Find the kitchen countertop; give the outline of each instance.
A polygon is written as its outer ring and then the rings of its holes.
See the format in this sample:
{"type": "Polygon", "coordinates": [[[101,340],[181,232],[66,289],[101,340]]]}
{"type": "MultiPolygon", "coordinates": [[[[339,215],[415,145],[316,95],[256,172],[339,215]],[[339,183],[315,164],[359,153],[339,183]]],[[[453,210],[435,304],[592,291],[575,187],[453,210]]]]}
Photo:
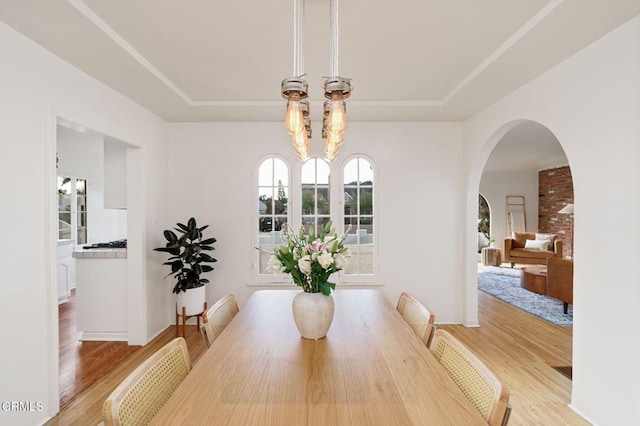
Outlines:
{"type": "Polygon", "coordinates": [[[78,249],[73,252],[73,257],[77,259],[88,258],[127,258],[127,248],[98,248],[96,249],[78,249]]]}

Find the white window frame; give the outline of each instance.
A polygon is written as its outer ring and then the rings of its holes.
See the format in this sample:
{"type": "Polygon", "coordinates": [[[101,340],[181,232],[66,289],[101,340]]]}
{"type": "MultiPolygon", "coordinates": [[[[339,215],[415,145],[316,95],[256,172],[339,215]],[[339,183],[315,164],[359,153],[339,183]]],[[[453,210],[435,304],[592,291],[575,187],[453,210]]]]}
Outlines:
{"type": "MultiPolygon", "coordinates": [[[[253,188],[251,192],[253,211],[251,215],[252,232],[251,239],[252,279],[248,286],[272,286],[297,288],[288,274],[259,273],[259,252],[256,248],[258,244],[259,230],[257,225],[259,218],[257,203],[259,195],[259,169],[263,162],[271,158],[276,158],[284,162],[288,169],[288,193],[287,222],[295,232],[299,230],[302,223],[301,201],[302,195],[302,166],[306,163],[301,161],[295,161],[293,166],[288,158],[279,154],[269,153],[260,157],[254,165],[253,174],[253,188]]],[[[378,280],[378,249],[380,242],[378,234],[378,218],[377,207],[379,200],[379,178],[375,162],[368,155],[357,153],[348,156],[341,162],[328,162],[330,173],[329,179],[330,217],[334,228],[338,234],[342,234],[346,231],[344,223],[345,219],[344,210],[344,169],[348,162],[356,158],[361,158],[369,162],[373,169],[373,214],[374,240],[373,255],[374,269],[373,274],[354,274],[346,275],[342,270],[331,278],[337,284],[347,284],[351,286],[362,286],[381,285],[378,280]]],[[[316,158],[323,161],[322,156],[316,158]]]]}
{"type": "Polygon", "coordinates": [[[340,169],[338,174],[340,181],[337,187],[340,195],[338,204],[339,212],[340,233],[346,232],[344,208],[344,192],[345,188],[344,171],[347,164],[354,159],[362,159],[367,161],[371,165],[373,173],[373,183],[372,187],[373,193],[372,209],[374,242],[373,245],[373,274],[346,274],[343,270],[340,274],[342,283],[349,284],[379,284],[378,275],[378,254],[379,240],[378,223],[379,219],[377,211],[377,206],[379,202],[379,177],[377,171],[377,164],[368,156],[361,153],[355,153],[345,158],[340,164],[340,169]]]}
{"type": "Polygon", "coordinates": [[[259,220],[259,215],[257,207],[257,201],[260,194],[259,170],[262,164],[267,160],[274,158],[283,161],[287,167],[288,181],[288,186],[287,223],[294,227],[297,225],[292,222],[292,208],[296,203],[292,200],[293,196],[293,189],[299,180],[292,180],[293,175],[292,170],[293,168],[287,158],[279,154],[271,153],[260,157],[254,166],[253,173],[253,190],[251,190],[253,211],[251,215],[252,221],[252,233],[251,255],[252,263],[251,267],[252,273],[252,281],[249,285],[257,285],[274,284],[278,285],[289,284],[294,285],[288,274],[282,274],[260,273],[259,264],[260,251],[255,248],[259,246],[259,230],[258,226],[259,220]]]}

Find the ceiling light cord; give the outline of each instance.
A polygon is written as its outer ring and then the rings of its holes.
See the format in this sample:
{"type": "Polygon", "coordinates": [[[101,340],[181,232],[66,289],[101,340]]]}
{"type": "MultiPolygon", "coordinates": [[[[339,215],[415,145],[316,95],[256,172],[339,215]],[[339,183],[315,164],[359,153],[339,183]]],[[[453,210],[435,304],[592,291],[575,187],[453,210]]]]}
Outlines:
{"type": "Polygon", "coordinates": [[[330,11],[331,33],[331,43],[330,72],[330,77],[336,77],[339,75],[338,70],[338,60],[339,55],[338,44],[339,35],[338,28],[338,0],[330,0],[330,11]]]}

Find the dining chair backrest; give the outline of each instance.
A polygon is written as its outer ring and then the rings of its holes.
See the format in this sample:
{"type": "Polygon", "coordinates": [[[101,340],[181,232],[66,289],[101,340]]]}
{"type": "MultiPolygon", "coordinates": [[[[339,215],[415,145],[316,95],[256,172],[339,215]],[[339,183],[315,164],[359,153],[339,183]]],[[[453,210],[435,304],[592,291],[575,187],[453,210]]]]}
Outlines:
{"type": "Polygon", "coordinates": [[[231,321],[239,311],[236,299],[234,293],[231,292],[222,297],[203,314],[204,329],[206,331],[203,335],[208,348],[210,346],[231,321]]]}
{"type": "Polygon", "coordinates": [[[208,349],[210,347],[212,342],[210,341],[207,333],[207,329],[204,323],[200,327],[200,331],[206,346],[207,346],[208,349]]]}
{"type": "Polygon", "coordinates": [[[405,320],[424,343],[428,345],[431,338],[434,327],[434,314],[429,311],[418,299],[406,292],[402,292],[399,298],[396,309],[405,320]]]}
{"type": "Polygon", "coordinates": [[[102,411],[104,424],[108,426],[144,425],[149,423],[187,375],[191,368],[191,362],[186,343],[182,336],[174,339],[157,351],[128,375],[103,403],[102,411]]]}
{"type": "Polygon", "coordinates": [[[509,393],[507,389],[481,361],[459,341],[446,331],[439,329],[435,333],[431,343],[430,350],[468,399],[486,420],[489,425],[493,426],[506,425],[511,409],[508,403],[509,393]]]}

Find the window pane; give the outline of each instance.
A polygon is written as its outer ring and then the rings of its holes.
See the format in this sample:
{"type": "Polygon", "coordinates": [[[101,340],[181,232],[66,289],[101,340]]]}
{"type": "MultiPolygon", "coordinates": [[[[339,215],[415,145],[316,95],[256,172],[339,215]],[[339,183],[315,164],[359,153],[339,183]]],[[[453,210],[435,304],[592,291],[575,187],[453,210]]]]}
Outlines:
{"type": "Polygon", "coordinates": [[[76,182],[76,190],[77,194],[86,194],[86,180],[82,179],[78,179],[76,182]]]}
{"type": "Polygon", "coordinates": [[[317,208],[318,214],[327,215],[330,213],[329,200],[329,189],[326,187],[321,187],[317,189],[317,208]]]}
{"type": "Polygon", "coordinates": [[[259,214],[271,214],[273,211],[273,205],[272,201],[273,199],[273,188],[269,187],[267,188],[259,188],[258,206],[258,210],[259,214]]]}
{"type": "Polygon", "coordinates": [[[324,216],[326,217],[319,217],[317,223],[317,229],[322,230],[325,226],[331,219],[332,218],[328,217],[324,216]]]}
{"type": "Polygon", "coordinates": [[[288,223],[289,179],[289,173],[287,164],[279,158],[271,157],[261,163],[258,172],[258,237],[257,246],[259,247],[257,273],[271,275],[271,272],[267,271],[268,262],[275,247],[282,243],[281,229],[288,223]]]}
{"type": "MultiPolygon", "coordinates": [[[[275,230],[280,231],[285,228],[288,222],[287,216],[278,216],[276,217],[275,218],[275,230]]],[[[277,243],[283,242],[280,233],[278,232],[277,236],[275,237],[274,238],[274,242],[277,243]]]]}
{"type": "Polygon", "coordinates": [[[344,213],[345,229],[347,229],[347,237],[345,243],[350,249],[352,255],[344,274],[374,274],[374,250],[375,246],[374,235],[374,217],[373,182],[374,178],[372,164],[363,158],[356,158],[347,163],[343,171],[344,213]]]}
{"type": "Polygon", "coordinates": [[[317,163],[317,183],[320,184],[329,184],[330,169],[328,164],[323,160],[316,159],[317,163]]]}
{"type": "Polygon", "coordinates": [[[344,188],[344,215],[357,215],[358,198],[357,197],[357,188],[344,188]]]}
{"type": "Polygon", "coordinates": [[[302,209],[302,215],[310,215],[315,214],[315,192],[313,186],[309,187],[310,186],[302,186],[302,199],[301,203],[302,209]]]}
{"type": "MultiPolygon", "coordinates": [[[[273,217],[271,216],[267,216],[259,218],[259,230],[261,233],[266,232],[268,233],[272,231],[273,227],[273,217]]],[[[268,239],[264,240],[266,244],[266,242],[271,242],[271,238],[269,237],[268,239]]]]}
{"type": "Polygon", "coordinates": [[[374,243],[373,224],[373,217],[361,217],[358,229],[358,238],[359,244],[363,245],[369,245],[374,243]]]}
{"type": "Polygon", "coordinates": [[[288,189],[282,186],[279,186],[276,191],[276,198],[274,202],[274,214],[287,214],[288,198],[288,189]]]}
{"type": "Polygon", "coordinates": [[[345,166],[344,171],[344,181],[345,185],[355,185],[358,180],[358,159],[353,159],[348,162],[345,166]]]}
{"type": "Polygon", "coordinates": [[[304,186],[304,184],[316,184],[316,177],[315,172],[316,168],[315,166],[316,164],[315,159],[310,159],[305,162],[302,168],[301,175],[301,182],[304,186]]]}
{"type": "Polygon", "coordinates": [[[360,198],[359,202],[360,206],[359,213],[361,215],[369,215],[373,214],[373,188],[360,188],[360,198]]]}
{"type": "Polygon", "coordinates": [[[302,220],[302,225],[306,233],[315,235],[316,223],[316,218],[314,217],[303,217],[302,220]]]}
{"type": "Polygon", "coordinates": [[[260,166],[259,171],[259,183],[258,181],[259,186],[273,186],[273,159],[269,159],[264,161],[260,166]]]}
{"type": "Polygon", "coordinates": [[[374,177],[373,176],[373,169],[371,165],[367,160],[363,159],[358,159],[359,163],[359,168],[358,166],[359,174],[359,182],[363,185],[372,185],[374,177]]]}
{"type": "Polygon", "coordinates": [[[281,160],[277,158],[274,158],[274,162],[273,166],[274,170],[274,175],[273,184],[276,186],[281,185],[288,186],[288,169],[285,163],[281,160]]]}
{"type": "Polygon", "coordinates": [[[274,250],[275,246],[272,244],[266,244],[259,247],[263,250],[259,251],[259,274],[272,274],[267,269],[268,263],[271,257],[270,253],[274,250]]]}

